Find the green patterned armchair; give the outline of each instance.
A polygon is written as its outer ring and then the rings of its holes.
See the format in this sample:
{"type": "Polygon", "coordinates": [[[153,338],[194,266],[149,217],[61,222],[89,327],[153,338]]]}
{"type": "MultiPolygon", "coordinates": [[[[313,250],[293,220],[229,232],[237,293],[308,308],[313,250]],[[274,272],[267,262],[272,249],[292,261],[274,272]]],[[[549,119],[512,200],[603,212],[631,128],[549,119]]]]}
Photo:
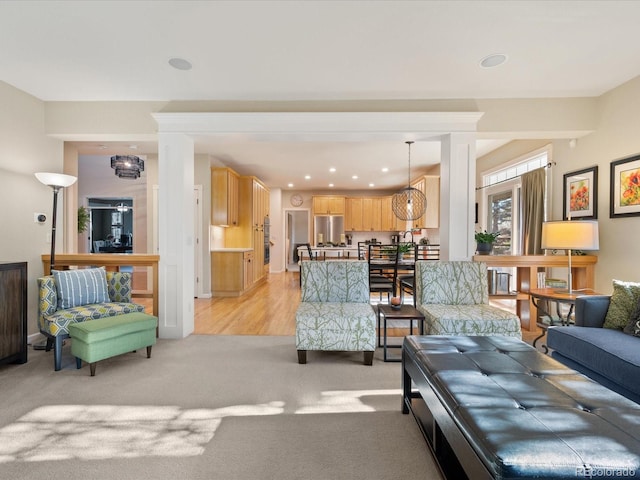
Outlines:
{"type": "Polygon", "coordinates": [[[521,338],[520,320],[517,315],[502,309],[489,305],[487,267],[485,263],[468,261],[437,262],[429,261],[417,261],[415,275],[416,286],[415,290],[416,300],[416,307],[425,317],[425,333],[432,335],[467,335],[471,336],[482,335],[487,336],[500,335],[521,338]]]}
{"type": "Polygon", "coordinates": [[[296,346],[298,353],[298,363],[305,364],[307,357],[307,350],[326,351],[364,351],[364,365],[372,365],[373,356],[376,346],[376,315],[370,303],[368,262],[363,261],[337,260],[335,261],[304,261],[301,270],[301,286],[302,292],[301,301],[296,312],[296,346]]]}
{"type": "Polygon", "coordinates": [[[46,350],[54,349],[54,367],[56,371],[61,370],[61,359],[63,340],[70,337],[68,328],[70,324],[123,314],[135,312],[144,312],[144,306],[131,303],[131,274],[123,272],[106,272],[106,290],[109,302],[86,304],[69,308],[61,308],[59,294],[54,275],[42,277],[37,279],[39,293],[38,308],[38,327],[40,331],[47,339],[46,350]]]}

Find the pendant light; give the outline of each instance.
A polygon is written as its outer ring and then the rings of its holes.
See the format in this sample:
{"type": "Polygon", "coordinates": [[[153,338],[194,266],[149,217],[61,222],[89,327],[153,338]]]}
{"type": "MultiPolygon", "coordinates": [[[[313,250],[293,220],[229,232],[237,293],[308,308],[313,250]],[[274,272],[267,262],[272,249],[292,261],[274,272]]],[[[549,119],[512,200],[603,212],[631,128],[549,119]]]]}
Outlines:
{"type": "Polygon", "coordinates": [[[406,141],[409,150],[408,157],[408,182],[407,187],[393,195],[392,200],[392,208],[395,216],[401,220],[415,220],[421,217],[425,214],[427,202],[424,193],[410,185],[411,177],[411,169],[410,159],[411,145],[415,142],[411,141],[406,141]]]}

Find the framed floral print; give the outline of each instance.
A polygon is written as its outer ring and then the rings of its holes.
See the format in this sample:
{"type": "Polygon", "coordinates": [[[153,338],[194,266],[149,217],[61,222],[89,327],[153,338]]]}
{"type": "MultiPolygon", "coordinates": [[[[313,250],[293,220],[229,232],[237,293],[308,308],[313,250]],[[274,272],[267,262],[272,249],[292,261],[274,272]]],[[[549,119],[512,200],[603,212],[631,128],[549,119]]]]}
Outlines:
{"type": "Polygon", "coordinates": [[[636,216],[640,215],[640,155],[629,157],[611,162],[610,183],[610,218],[629,216],[636,216]]]}
{"type": "Polygon", "coordinates": [[[583,170],[568,173],[563,176],[564,181],[563,188],[563,209],[564,219],[597,219],[597,197],[598,167],[594,166],[583,170]]]}

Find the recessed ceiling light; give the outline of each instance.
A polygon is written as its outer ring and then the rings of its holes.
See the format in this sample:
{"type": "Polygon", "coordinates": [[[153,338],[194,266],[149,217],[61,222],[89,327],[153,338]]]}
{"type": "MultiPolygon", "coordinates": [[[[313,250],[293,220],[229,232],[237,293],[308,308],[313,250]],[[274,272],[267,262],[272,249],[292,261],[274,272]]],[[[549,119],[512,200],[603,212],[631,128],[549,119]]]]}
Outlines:
{"type": "Polygon", "coordinates": [[[384,167],[383,169],[382,167],[382,172],[386,173],[387,172],[390,170],[386,167],[384,167]]]}
{"type": "Polygon", "coordinates": [[[373,183],[369,183],[369,187],[373,187],[376,185],[373,183]]]}
{"type": "Polygon", "coordinates": [[[353,175],[352,178],[353,179],[355,180],[359,178],[358,177],[357,175],[353,175]]]}
{"type": "Polygon", "coordinates": [[[133,150],[137,150],[138,149],[138,145],[132,144],[133,145],[129,145],[129,148],[133,150]]]}
{"type": "Polygon", "coordinates": [[[336,172],[336,168],[332,167],[328,170],[332,173],[336,172]]]}
{"type": "Polygon", "coordinates": [[[184,71],[193,69],[192,68],[192,64],[188,61],[182,58],[175,57],[170,59],[169,59],[168,63],[173,67],[176,69],[180,70],[184,70],[184,71]]]}
{"type": "Polygon", "coordinates": [[[311,178],[311,176],[309,175],[305,175],[305,180],[310,180],[311,178]]]}
{"type": "Polygon", "coordinates": [[[331,182],[329,185],[330,188],[333,188],[334,186],[333,182],[332,184],[331,182]]]}
{"type": "Polygon", "coordinates": [[[291,188],[295,185],[293,183],[289,183],[288,186],[290,188],[291,188]]]}
{"type": "Polygon", "coordinates": [[[492,54],[485,57],[480,61],[480,65],[485,68],[489,68],[498,66],[506,62],[508,58],[506,54],[499,53],[497,54],[492,54]]]}

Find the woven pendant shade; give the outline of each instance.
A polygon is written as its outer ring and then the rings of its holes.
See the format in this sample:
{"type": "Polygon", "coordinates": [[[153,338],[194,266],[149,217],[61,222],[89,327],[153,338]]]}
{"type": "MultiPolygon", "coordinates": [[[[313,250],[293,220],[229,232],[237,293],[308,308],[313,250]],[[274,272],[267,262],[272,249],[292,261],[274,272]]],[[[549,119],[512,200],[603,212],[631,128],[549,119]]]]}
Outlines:
{"type": "Polygon", "coordinates": [[[408,177],[408,186],[392,196],[392,209],[396,217],[402,220],[415,220],[425,215],[427,203],[425,195],[421,191],[410,186],[410,150],[412,141],[406,141],[409,148],[408,177]]]}

